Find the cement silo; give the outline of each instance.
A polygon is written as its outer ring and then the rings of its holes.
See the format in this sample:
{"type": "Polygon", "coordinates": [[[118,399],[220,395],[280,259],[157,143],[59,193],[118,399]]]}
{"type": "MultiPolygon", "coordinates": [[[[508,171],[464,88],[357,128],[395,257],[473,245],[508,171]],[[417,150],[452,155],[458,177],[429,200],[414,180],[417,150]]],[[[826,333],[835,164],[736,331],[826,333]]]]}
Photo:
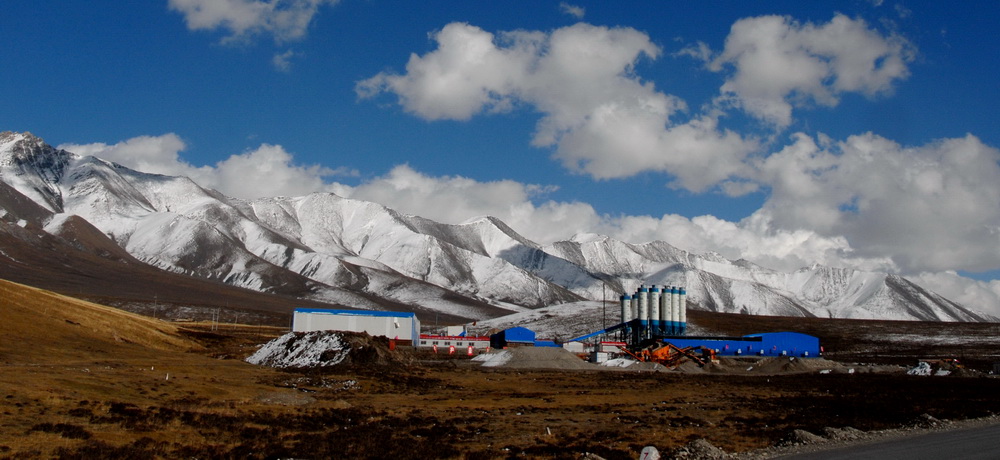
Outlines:
{"type": "Polygon", "coordinates": [[[679,290],[679,329],[678,334],[683,336],[686,332],[686,290],[682,286],[679,290]]]}
{"type": "Polygon", "coordinates": [[[621,318],[621,322],[625,323],[632,320],[631,310],[631,296],[627,294],[623,294],[620,298],[621,318]]]}
{"type": "Polygon", "coordinates": [[[661,290],[655,285],[653,285],[649,294],[649,326],[653,332],[654,335],[661,335],[661,318],[660,314],[661,290]]]}
{"type": "Polygon", "coordinates": [[[679,295],[680,289],[676,286],[671,286],[671,302],[668,334],[675,335],[678,333],[679,313],[679,295]]]}

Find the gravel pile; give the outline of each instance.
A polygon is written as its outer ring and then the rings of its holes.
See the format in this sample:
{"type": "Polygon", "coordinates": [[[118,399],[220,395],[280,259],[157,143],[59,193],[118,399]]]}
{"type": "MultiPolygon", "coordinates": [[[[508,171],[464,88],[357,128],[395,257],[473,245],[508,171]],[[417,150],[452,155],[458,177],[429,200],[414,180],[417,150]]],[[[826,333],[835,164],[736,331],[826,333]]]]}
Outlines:
{"type": "Polygon", "coordinates": [[[676,450],[673,457],[678,459],[703,460],[724,459],[730,456],[722,449],[717,447],[705,439],[697,439],[676,450]]]}
{"type": "Polygon", "coordinates": [[[549,347],[515,347],[502,350],[497,350],[477,356],[472,360],[481,363],[483,367],[493,367],[527,369],[591,370],[599,369],[600,367],[582,360],[574,354],[561,348],[549,347]]]}

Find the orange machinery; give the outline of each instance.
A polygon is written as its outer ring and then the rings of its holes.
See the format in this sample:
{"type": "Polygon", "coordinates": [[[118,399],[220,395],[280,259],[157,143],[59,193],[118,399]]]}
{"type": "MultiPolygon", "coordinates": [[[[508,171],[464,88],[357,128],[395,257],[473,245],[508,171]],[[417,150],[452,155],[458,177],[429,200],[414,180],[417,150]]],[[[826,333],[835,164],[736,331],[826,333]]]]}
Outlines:
{"type": "Polygon", "coordinates": [[[689,359],[702,367],[715,358],[715,351],[706,347],[694,346],[680,348],[668,343],[657,341],[633,352],[622,346],[621,350],[636,360],[644,362],[653,362],[658,363],[667,367],[674,367],[681,364],[689,359]]]}

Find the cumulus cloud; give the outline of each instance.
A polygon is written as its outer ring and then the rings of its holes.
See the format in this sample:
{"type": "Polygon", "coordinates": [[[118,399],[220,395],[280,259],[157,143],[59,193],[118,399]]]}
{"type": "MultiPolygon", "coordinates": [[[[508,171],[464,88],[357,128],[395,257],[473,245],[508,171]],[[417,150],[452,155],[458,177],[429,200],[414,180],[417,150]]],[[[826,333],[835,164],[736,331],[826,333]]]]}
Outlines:
{"type": "Polygon", "coordinates": [[[756,149],[756,142],[718,127],[718,113],[695,116],[684,122],[674,122],[677,115],[688,110],[683,100],[657,90],[652,83],[642,81],[633,71],[640,58],[656,59],[662,52],[645,34],[630,28],[609,28],[580,23],[547,33],[534,31],[501,32],[498,36],[466,23],[451,23],[431,36],[438,48],[424,55],[411,55],[404,74],[384,72],[357,83],[356,90],[360,97],[373,97],[381,93],[394,93],[403,109],[426,120],[467,120],[482,113],[505,112],[524,105],[542,114],[531,142],[536,147],[554,147],[554,157],[569,169],[600,179],[628,177],[644,171],[662,171],[674,176],[673,186],[701,191],[738,170],[744,157],[756,149]]]}
{"type": "Polygon", "coordinates": [[[139,171],[168,175],[183,175],[187,176],[197,172],[197,168],[181,159],[179,153],[185,149],[186,145],[180,137],[172,132],[161,136],[139,136],[111,145],[103,143],[79,144],[61,144],[57,148],[85,156],[93,156],[120,164],[139,171]]]}
{"type": "Polygon", "coordinates": [[[987,282],[974,280],[960,276],[955,271],[943,271],[934,273],[926,272],[907,277],[917,284],[971,309],[995,315],[1000,314],[1000,280],[994,280],[987,282]]]}
{"type": "Polygon", "coordinates": [[[336,0],[169,0],[168,5],[171,10],[182,13],[189,30],[211,30],[222,29],[230,34],[222,41],[229,42],[244,39],[257,35],[271,34],[277,42],[286,42],[302,38],[306,33],[309,25],[320,7],[325,4],[336,4],[336,0]]]}
{"type": "Polygon", "coordinates": [[[763,207],[755,213],[772,228],[806,228],[824,235],[842,235],[850,241],[859,255],[869,257],[890,254],[903,272],[957,270],[980,271],[1000,267],[1000,160],[1000,150],[986,145],[975,136],[945,139],[916,147],[906,147],[868,132],[826,146],[803,134],[795,134],[793,143],[756,165],[756,180],[770,187],[772,193],[763,207]]]}
{"type": "Polygon", "coordinates": [[[385,175],[368,180],[354,188],[340,184],[334,192],[346,197],[376,202],[407,214],[416,215],[445,223],[457,224],[485,216],[497,217],[526,237],[542,243],[568,238],[574,234],[592,230],[600,224],[601,219],[590,204],[575,202],[556,202],[544,199],[545,195],[555,190],[552,186],[529,184],[508,180],[484,182],[459,176],[428,176],[405,165],[395,167],[385,175]]]}
{"type": "MultiPolygon", "coordinates": [[[[792,124],[792,107],[813,104],[832,107],[837,105],[841,94],[852,92],[873,96],[890,91],[894,82],[909,77],[908,63],[914,58],[913,46],[902,37],[895,34],[884,35],[873,29],[865,21],[838,14],[827,24],[800,23],[787,16],[765,16],[742,19],[733,24],[722,53],[707,61],[709,69],[719,72],[732,68],[733,72],[721,87],[722,99],[742,109],[752,116],[781,128],[792,124]]],[[[704,45],[686,48],[684,54],[707,59],[704,45]]]]}
{"type": "Polygon", "coordinates": [[[160,136],[141,136],[111,145],[102,143],[84,144],[65,144],[58,147],[81,155],[90,155],[143,172],[188,177],[203,186],[218,190],[230,196],[247,199],[275,196],[297,196],[319,191],[331,191],[335,188],[324,178],[357,175],[356,171],[344,169],[333,169],[316,165],[299,165],[294,163],[293,155],[280,146],[264,144],[255,149],[231,156],[213,166],[195,166],[183,160],[179,155],[187,146],[176,134],[171,133],[160,136]]]}

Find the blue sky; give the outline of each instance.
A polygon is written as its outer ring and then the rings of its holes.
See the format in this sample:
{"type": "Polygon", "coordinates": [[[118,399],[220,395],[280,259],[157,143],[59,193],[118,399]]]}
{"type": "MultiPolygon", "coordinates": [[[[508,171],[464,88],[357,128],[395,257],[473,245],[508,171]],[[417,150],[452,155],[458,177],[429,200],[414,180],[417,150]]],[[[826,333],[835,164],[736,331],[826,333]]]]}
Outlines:
{"type": "Polygon", "coordinates": [[[635,243],[659,239],[694,252],[714,251],[785,271],[814,263],[904,274],[982,309],[1000,311],[1000,131],[998,127],[1000,48],[994,35],[999,11],[992,2],[895,2],[889,1],[799,2],[633,2],[626,9],[613,2],[496,2],[344,0],[193,0],[68,2],[39,0],[4,6],[1,89],[7,109],[0,112],[0,130],[30,131],[56,146],[105,158],[145,171],[187,176],[238,198],[330,191],[450,223],[488,214],[500,217],[525,236],[544,243],[586,232],[603,233],[635,243]]]}

